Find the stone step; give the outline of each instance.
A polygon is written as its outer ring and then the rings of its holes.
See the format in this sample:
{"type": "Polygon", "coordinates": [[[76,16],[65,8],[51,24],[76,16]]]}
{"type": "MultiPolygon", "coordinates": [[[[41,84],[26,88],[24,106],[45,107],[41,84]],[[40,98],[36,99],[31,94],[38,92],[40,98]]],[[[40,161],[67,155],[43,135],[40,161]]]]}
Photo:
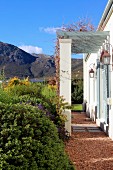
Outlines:
{"type": "Polygon", "coordinates": [[[85,125],[81,126],[83,125],[77,126],[79,125],[75,126],[77,125],[72,125],[72,131],[75,132],[102,132],[102,131],[98,126],[94,127],[95,126],[88,126],[90,125],[86,126],[88,125],[83,126],[85,125]]]}

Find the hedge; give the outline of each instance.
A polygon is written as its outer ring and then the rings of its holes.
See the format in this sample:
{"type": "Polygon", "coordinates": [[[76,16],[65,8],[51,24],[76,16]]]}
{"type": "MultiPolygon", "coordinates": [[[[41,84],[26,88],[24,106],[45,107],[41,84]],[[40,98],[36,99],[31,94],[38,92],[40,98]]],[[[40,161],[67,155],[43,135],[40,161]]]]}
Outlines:
{"type": "Polygon", "coordinates": [[[0,170],[72,170],[74,169],[69,160],[65,152],[64,151],[64,146],[63,142],[59,139],[57,129],[55,125],[45,116],[44,111],[40,110],[37,108],[27,104],[4,104],[0,101],[0,170]]]}

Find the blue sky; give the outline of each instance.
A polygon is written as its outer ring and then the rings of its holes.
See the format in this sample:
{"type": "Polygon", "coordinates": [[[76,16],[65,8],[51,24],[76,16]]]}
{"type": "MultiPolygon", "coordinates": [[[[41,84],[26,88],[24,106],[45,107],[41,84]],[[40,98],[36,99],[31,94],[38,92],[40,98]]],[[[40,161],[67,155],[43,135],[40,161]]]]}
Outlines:
{"type": "Polygon", "coordinates": [[[56,38],[55,30],[63,25],[68,25],[74,22],[78,22],[80,18],[89,18],[94,26],[97,27],[108,0],[0,0],[0,41],[7,43],[13,44],[14,45],[20,47],[29,52],[42,53],[53,55],[54,53],[55,40],[56,38]]]}

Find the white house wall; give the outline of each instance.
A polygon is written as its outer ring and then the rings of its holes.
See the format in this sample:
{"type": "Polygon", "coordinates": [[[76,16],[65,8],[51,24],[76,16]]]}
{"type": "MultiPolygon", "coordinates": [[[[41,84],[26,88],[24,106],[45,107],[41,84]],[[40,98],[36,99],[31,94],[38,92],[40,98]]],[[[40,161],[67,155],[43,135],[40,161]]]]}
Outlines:
{"type": "Polygon", "coordinates": [[[96,73],[94,77],[95,78],[90,78],[89,75],[89,71],[91,68],[95,71],[96,70],[96,66],[97,54],[91,54],[89,58],[88,57],[87,61],[84,61],[84,92],[85,96],[84,94],[84,100],[87,102],[86,107],[87,105],[86,111],[88,115],[88,117],[89,115],[91,119],[92,117],[92,120],[95,120],[95,113],[96,99],[97,97],[95,92],[97,91],[96,86],[96,73]]]}
{"type": "MultiPolygon", "coordinates": [[[[105,117],[103,109],[103,95],[104,97],[103,91],[104,93],[103,86],[104,83],[103,79],[104,69],[100,68],[100,101],[98,117],[97,116],[96,122],[98,126],[102,126],[103,130],[108,133],[109,137],[113,140],[113,65],[112,67],[113,62],[111,58],[111,64],[109,67],[110,82],[109,87],[111,87],[110,95],[111,95],[107,100],[107,104],[109,104],[109,120],[108,125],[105,121],[105,117]]],[[[97,86],[97,79],[96,77],[89,80],[89,71],[90,67],[89,67],[91,63],[95,63],[96,66],[96,59],[98,59],[98,54],[91,54],[88,58],[86,62],[84,59],[84,66],[88,67],[86,68],[84,68],[84,81],[86,81],[84,84],[84,90],[86,90],[86,92],[84,94],[84,99],[88,100],[87,101],[87,112],[89,112],[90,117],[94,119],[95,121],[95,106],[97,106],[97,91],[98,93],[97,86]]],[[[110,37],[108,37],[108,38],[110,45],[110,53],[112,56],[113,40],[113,11],[112,13],[108,19],[108,21],[103,31],[110,31],[110,37]]]]}
{"type": "MultiPolygon", "coordinates": [[[[110,71],[111,75],[111,85],[110,83],[111,89],[110,105],[111,103],[110,107],[111,106],[109,110],[109,135],[112,140],[113,140],[113,74],[112,65],[111,65],[109,71],[110,71]]],[[[104,30],[106,31],[110,31],[110,42],[111,46],[110,44],[111,49],[111,53],[112,55],[113,41],[113,12],[111,16],[112,17],[110,17],[108,22],[104,30]]],[[[111,64],[113,63],[112,58],[111,59],[111,64]]]]}

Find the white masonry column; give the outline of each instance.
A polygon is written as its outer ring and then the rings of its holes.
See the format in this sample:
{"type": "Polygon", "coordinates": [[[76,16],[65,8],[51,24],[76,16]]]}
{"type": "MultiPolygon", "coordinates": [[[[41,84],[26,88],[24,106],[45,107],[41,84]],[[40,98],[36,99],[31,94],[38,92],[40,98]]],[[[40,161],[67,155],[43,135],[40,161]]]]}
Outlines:
{"type": "MultiPolygon", "coordinates": [[[[60,96],[63,96],[65,100],[66,103],[67,101],[70,106],[71,104],[71,44],[72,40],[70,39],[61,39],[59,40],[60,46],[60,96]]],[[[67,118],[67,120],[65,124],[65,130],[69,132],[69,135],[71,135],[71,110],[67,109],[66,109],[63,114],[65,114],[67,118]]]]}

